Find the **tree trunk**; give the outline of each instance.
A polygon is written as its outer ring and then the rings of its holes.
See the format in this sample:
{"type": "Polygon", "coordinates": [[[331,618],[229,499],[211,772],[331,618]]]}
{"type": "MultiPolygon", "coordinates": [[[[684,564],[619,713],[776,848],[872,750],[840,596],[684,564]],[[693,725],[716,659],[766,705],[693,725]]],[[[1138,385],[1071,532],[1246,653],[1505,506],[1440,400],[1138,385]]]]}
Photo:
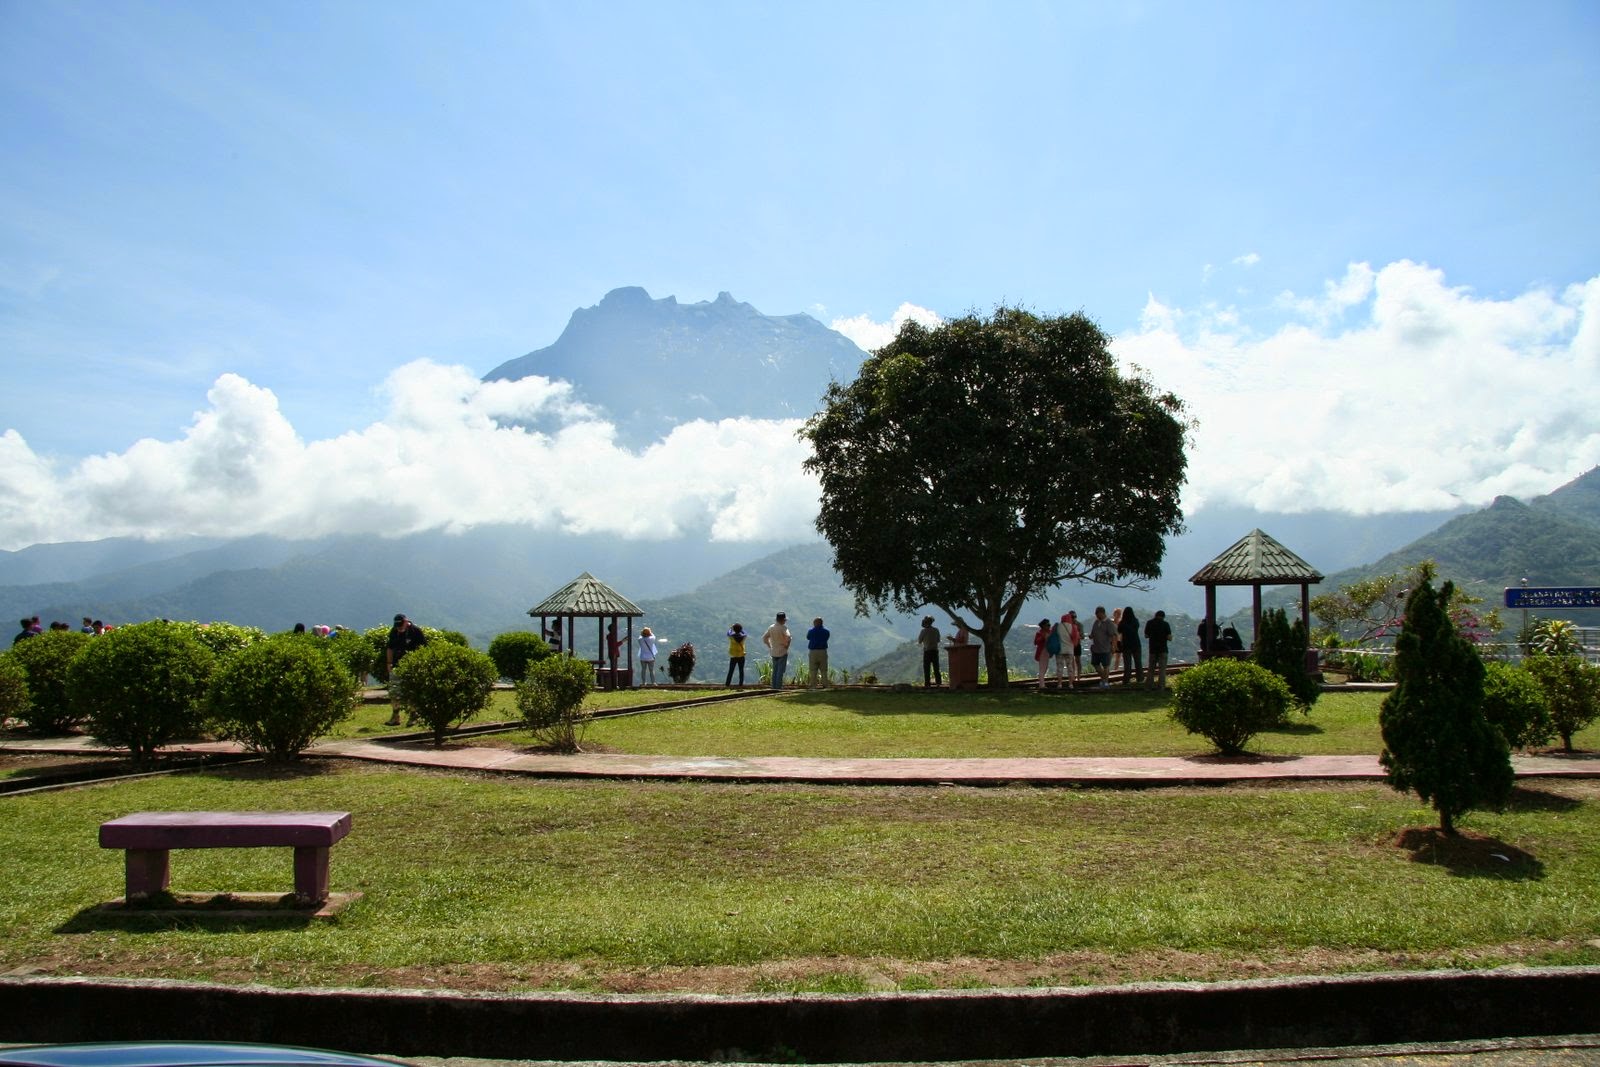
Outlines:
{"type": "Polygon", "coordinates": [[[1440,810],[1440,828],[1442,833],[1448,836],[1454,836],[1456,833],[1453,823],[1453,818],[1449,812],[1440,810]]]}
{"type": "Polygon", "coordinates": [[[1003,640],[994,635],[998,633],[998,624],[986,624],[986,634],[984,638],[985,665],[988,676],[988,688],[1003,689],[1008,686],[1008,670],[1006,660],[1006,653],[1003,640]]]}

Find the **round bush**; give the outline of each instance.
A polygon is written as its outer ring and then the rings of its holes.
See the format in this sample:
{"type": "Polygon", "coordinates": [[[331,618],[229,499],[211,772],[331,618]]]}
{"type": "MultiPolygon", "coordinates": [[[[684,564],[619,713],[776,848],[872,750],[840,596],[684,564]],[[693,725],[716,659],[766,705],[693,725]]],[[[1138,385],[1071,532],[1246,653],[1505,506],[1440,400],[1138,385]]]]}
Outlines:
{"type": "Polygon", "coordinates": [[[550,656],[553,652],[543,638],[534,633],[526,631],[514,631],[497,635],[489,645],[488,654],[495,664],[501,676],[515,682],[523,681],[527,676],[529,666],[550,656]]]}
{"type": "Polygon", "coordinates": [[[593,686],[594,676],[593,666],[587,661],[565,656],[550,656],[532,665],[525,680],[517,685],[516,694],[518,707],[528,728],[540,742],[556,752],[575,752],[579,750],[582,733],[591,717],[582,706],[593,686]]]}
{"type": "Polygon", "coordinates": [[[194,737],[200,733],[204,701],[217,658],[186,629],[159,621],[123,626],[91,640],[69,668],[67,691],[72,708],[86,720],[93,736],[109,745],[126,748],[137,761],[147,761],[158,747],[177,739],[194,737]]]}
{"type": "Polygon", "coordinates": [[[1554,731],[1561,738],[1565,752],[1573,752],[1572,736],[1600,717],[1600,667],[1589,666],[1574,654],[1536,654],[1524,660],[1524,668],[1535,678],[1544,694],[1554,731]]]}
{"type": "Polygon", "coordinates": [[[15,718],[20,719],[30,706],[30,698],[27,683],[27,674],[23,667],[10,654],[0,654],[0,727],[4,726],[8,720],[15,718]]]}
{"type": "Polygon", "coordinates": [[[366,677],[372,671],[375,654],[371,643],[363,634],[347,630],[336,630],[326,638],[320,638],[325,649],[340,661],[359,685],[364,684],[366,677]]]}
{"type": "Polygon", "coordinates": [[[173,621],[168,626],[187,632],[219,658],[224,658],[266,638],[266,632],[260,628],[215,621],[208,623],[173,621]]]}
{"type": "Polygon", "coordinates": [[[397,711],[405,711],[410,718],[426,723],[432,730],[436,744],[442,744],[447,730],[473,717],[488,704],[498,673],[493,661],[485,654],[444,640],[432,641],[428,644],[407,654],[396,667],[390,680],[390,696],[397,711]]]}
{"type": "Polygon", "coordinates": [[[68,671],[72,663],[95,638],[79,631],[45,631],[37,637],[24,640],[12,646],[9,655],[25,672],[30,701],[28,707],[17,715],[29,728],[40,733],[53,734],[65,733],[82,721],[83,716],[72,707],[67,692],[68,671]]]}
{"type": "Polygon", "coordinates": [[[1483,709],[1486,719],[1500,730],[1510,748],[1519,749],[1545,744],[1556,735],[1544,692],[1538,681],[1525,668],[1497,662],[1486,662],[1483,709]]]}
{"type": "Polygon", "coordinates": [[[211,727],[219,736],[237,741],[275,761],[289,761],[351,713],[357,693],[355,678],[322,638],[299,635],[272,636],[239,651],[224,663],[212,680],[207,701],[211,727]]]}
{"type": "Polygon", "coordinates": [[[1222,658],[1208,660],[1180,674],[1172,685],[1173,695],[1170,717],[1190,733],[1204,736],[1226,754],[1237,754],[1256,733],[1285,723],[1294,699],[1287,685],[1282,678],[1252,662],[1222,658]]]}

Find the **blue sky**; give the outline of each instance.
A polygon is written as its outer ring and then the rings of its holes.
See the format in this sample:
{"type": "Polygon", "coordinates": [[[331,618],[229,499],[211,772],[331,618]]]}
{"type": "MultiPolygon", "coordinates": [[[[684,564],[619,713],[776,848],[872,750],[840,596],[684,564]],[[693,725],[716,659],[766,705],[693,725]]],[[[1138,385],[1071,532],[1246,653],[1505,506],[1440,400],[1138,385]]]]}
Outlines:
{"type": "MultiPolygon", "coordinates": [[[[1305,420],[1281,415],[1285,396],[1317,394],[1319,440],[1262,445],[1232,478],[1197,477],[1191,499],[1369,511],[1484,502],[1496,492],[1542,493],[1599,462],[1600,319],[1600,8],[1590,3],[847,4],[169,3],[0,1],[0,547],[105,534],[301,530],[329,501],[302,492],[307,466],[407,437],[414,454],[442,457],[429,477],[445,495],[407,515],[412,527],[478,520],[443,460],[501,454],[505,439],[462,429],[487,406],[557,403],[556,392],[486,401],[461,382],[556,338],[571,312],[623,284],[694,302],[727,290],[771,315],[806,311],[871,345],[904,305],[947,316],[1004,302],[1094,316],[1160,384],[1195,400],[1197,460],[1242,456],[1256,419],[1284,438],[1304,437],[1305,420]],[[1420,470],[1372,444],[1405,419],[1427,424],[1404,442],[1445,458],[1420,470]],[[408,385],[438,391],[442,374],[457,410],[419,418],[408,385]],[[428,443],[442,417],[451,437],[428,443]]],[[[708,483],[700,512],[674,529],[744,537],[804,526],[815,503],[785,446],[730,497],[708,483]]],[[[687,428],[677,447],[747,449],[792,436],[792,426],[687,428]]],[[[509,517],[586,529],[573,500],[509,517]]],[[[605,434],[574,415],[573,442],[605,434]]],[[[389,515],[400,502],[372,498],[364,511],[389,515]]]]}

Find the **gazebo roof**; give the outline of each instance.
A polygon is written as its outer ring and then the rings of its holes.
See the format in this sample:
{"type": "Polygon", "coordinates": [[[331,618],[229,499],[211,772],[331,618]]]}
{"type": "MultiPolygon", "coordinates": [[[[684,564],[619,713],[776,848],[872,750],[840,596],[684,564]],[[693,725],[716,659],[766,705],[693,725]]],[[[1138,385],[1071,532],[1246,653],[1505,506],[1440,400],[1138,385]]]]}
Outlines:
{"type": "Polygon", "coordinates": [[[1271,585],[1320,583],[1324,577],[1299,556],[1259,529],[1254,529],[1196,573],[1190,580],[1195,585],[1271,585]]]}
{"type": "Polygon", "coordinates": [[[634,604],[588,572],[584,573],[527,612],[531,616],[609,617],[614,616],[641,617],[645,614],[634,604]]]}

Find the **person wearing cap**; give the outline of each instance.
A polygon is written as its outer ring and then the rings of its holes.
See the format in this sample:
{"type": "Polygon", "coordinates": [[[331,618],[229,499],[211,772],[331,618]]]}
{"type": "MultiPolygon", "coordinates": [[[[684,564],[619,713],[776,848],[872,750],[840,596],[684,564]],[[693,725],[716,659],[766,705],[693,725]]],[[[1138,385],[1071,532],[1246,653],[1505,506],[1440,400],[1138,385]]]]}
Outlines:
{"type": "MultiPolygon", "coordinates": [[[[427,643],[427,637],[419,627],[402,613],[395,616],[386,641],[386,662],[388,675],[392,677],[393,672],[403,657],[411,651],[421,647],[427,643]]],[[[387,725],[401,725],[398,709],[395,709],[387,725]]]]}
{"type": "Polygon", "coordinates": [[[940,671],[938,650],[941,638],[940,631],[934,626],[934,617],[929,615],[922,618],[922,627],[916,640],[922,651],[922,664],[924,679],[924,687],[942,687],[942,677],[940,671]]]}
{"type": "Polygon", "coordinates": [[[777,612],[774,624],[765,631],[762,640],[772,658],[772,688],[778,690],[783,688],[791,636],[786,624],[786,612],[777,612]]]}

